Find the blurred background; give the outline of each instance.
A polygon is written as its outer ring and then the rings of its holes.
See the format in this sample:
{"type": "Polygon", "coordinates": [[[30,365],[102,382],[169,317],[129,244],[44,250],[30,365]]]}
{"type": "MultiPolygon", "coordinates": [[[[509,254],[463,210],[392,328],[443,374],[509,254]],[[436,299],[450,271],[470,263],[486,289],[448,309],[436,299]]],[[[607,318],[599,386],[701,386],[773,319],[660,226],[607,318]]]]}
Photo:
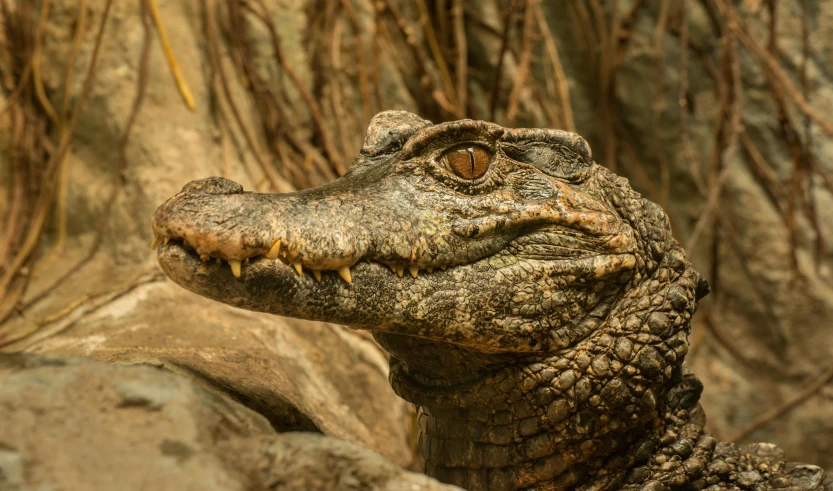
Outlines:
{"type": "Polygon", "coordinates": [[[199,299],[165,282],[149,247],[151,211],[190,180],[218,174],[241,183],[248,190],[280,192],[321,185],[344,173],[360,149],[367,123],[378,110],[405,109],[437,122],[473,117],[512,127],[553,127],[578,132],[589,141],[597,162],[630,179],[632,187],[667,210],[676,236],[713,289],[695,317],[687,362],[706,385],[703,400],[711,432],[722,441],[770,441],[784,448],[788,458],[833,468],[833,9],[833,0],[246,0],[3,0],[0,62],[0,350],[62,354],[129,363],[157,363],[190,376],[266,415],[275,428],[319,431],[369,446],[399,464],[411,466],[414,428],[411,410],[387,388],[384,356],[363,333],[241,312],[199,299]]]}

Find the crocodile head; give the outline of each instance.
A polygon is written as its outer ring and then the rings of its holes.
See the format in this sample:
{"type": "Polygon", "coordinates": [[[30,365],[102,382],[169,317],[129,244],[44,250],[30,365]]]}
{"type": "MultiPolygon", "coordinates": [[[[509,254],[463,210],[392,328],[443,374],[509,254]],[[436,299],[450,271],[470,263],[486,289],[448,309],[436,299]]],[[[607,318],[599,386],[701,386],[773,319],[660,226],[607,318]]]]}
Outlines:
{"type": "MultiPolygon", "coordinates": [[[[171,279],[193,292],[237,307],[371,330],[391,355],[392,383],[399,394],[426,409],[421,447],[428,473],[471,488],[510,489],[559,478],[565,486],[599,474],[607,456],[656,433],[666,394],[680,384],[690,316],[704,287],[672,237],[664,211],[632,190],[626,181],[593,162],[588,144],[577,134],[545,129],[509,129],[481,121],[465,120],[434,125],[408,112],[389,111],[373,118],[362,151],[347,174],[327,186],[286,194],[255,194],[226,179],[214,178],[191,182],[158,209],[152,219],[161,267],[171,279]]],[[[636,462],[622,461],[615,465],[624,468],[636,462]]]]}
{"type": "Polygon", "coordinates": [[[266,194],[246,192],[236,183],[217,177],[192,182],[157,210],[152,221],[156,237],[174,240],[158,250],[160,264],[171,279],[198,294],[243,308],[443,341],[491,352],[547,351],[568,346],[587,333],[576,329],[581,320],[611,304],[637,269],[641,247],[630,221],[616,210],[624,196],[610,192],[611,182],[624,185],[592,162],[589,147],[579,135],[553,130],[506,129],[490,123],[466,120],[434,125],[406,112],[385,112],[373,119],[362,152],[348,173],[330,185],[294,193],[266,194]]]}

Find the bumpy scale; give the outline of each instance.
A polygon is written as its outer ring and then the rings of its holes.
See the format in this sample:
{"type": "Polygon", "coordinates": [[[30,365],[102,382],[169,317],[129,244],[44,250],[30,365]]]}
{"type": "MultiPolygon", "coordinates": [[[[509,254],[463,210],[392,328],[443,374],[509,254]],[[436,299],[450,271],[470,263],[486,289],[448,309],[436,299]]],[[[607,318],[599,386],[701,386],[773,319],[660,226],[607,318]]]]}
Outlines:
{"type": "Polygon", "coordinates": [[[819,467],[786,463],[779,448],[764,444],[741,447],[718,442],[703,432],[705,417],[698,403],[702,385],[684,366],[691,317],[709,286],[691,267],[671,233],[665,212],[630,189],[628,182],[593,162],[588,144],[576,134],[544,129],[509,129],[481,121],[464,120],[435,125],[405,111],[388,111],[373,118],[363,148],[348,173],[329,185],[290,194],[245,193],[239,184],[216,177],[192,182],[157,210],[152,221],[160,265],[169,277],[192,292],[242,308],[369,329],[391,355],[391,383],[399,395],[420,407],[420,449],[427,474],[467,489],[554,489],[613,490],[772,489],[833,490],[819,467]]]}

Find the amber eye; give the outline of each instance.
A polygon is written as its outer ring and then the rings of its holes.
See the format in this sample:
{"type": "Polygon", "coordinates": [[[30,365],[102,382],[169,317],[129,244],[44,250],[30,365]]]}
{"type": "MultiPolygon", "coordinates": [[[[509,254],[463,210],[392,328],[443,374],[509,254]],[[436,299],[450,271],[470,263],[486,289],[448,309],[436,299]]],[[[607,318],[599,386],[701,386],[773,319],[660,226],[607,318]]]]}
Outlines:
{"type": "Polygon", "coordinates": [[[462,178],[471,180],[476,179],[484,175],[489,167],[491,158],[489,153],[483,149],[478,147],[466,147],[454,149],[445,154],[445,158],[452,171],[458,176],[462,178]]]}

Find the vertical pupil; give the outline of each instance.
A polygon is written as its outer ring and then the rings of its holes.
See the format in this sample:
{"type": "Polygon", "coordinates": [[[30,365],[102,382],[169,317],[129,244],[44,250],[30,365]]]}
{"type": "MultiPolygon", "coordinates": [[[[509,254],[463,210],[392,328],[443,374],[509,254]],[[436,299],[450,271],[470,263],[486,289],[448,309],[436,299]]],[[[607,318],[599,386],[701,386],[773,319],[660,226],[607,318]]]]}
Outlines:
{"type": "Polygon", "coordinates": [[[485,151],[478,147],[469,147],[467,148],[459,148],[451,151],[446,154],[445,158],[452,171],[457,175],[465,179],[475,179],[484,175],[489,167],[491,159],[490,155],[485,151]]]}

